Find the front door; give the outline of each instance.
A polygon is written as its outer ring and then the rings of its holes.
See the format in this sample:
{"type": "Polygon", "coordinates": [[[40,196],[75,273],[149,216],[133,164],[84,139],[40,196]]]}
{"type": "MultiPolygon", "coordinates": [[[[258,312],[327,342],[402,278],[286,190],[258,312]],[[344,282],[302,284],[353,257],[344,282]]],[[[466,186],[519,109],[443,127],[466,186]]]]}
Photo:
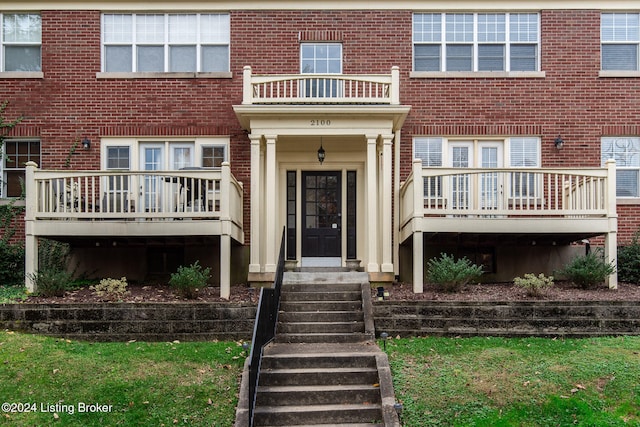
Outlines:
{"type": "Polygon", "coordinates": [[[341,171],[334,172],[302,172],[302,192],[303,196],[302,211],[302,257],[341,257],[341,171]]]}

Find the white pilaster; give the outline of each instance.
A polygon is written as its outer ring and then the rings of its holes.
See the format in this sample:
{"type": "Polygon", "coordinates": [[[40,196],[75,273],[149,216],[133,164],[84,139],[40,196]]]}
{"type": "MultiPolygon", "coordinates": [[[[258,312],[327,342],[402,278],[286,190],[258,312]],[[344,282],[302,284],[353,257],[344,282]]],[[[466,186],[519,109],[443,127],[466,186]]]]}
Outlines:
{"type": "Polygon", "coordinates": [[[278,249],[278,245],[276,241],[276,222],[277,218],[276,203],[276,136],[265,136],[266,140],[266,152],[265,201],[265,272],[275,272],[276,268],[278,249]]]}
{"type": "Polygon", "coordinates": [[[25,214],[25,285],[28,291],[32,292],[36,291],[34,280],[32,280],[38,269],[38,239],[34,232],[35,224],[35,217],[37,194],[36,195],[35,172],[38,165],[34,162],[30,161],[26,163],[25,184],[26,203],[25,214]]]}
{"type": "Polygon", "coordinates": [[[615,271],[607,277],[607,284],[610,289],[617,289],[618,285],[617,270],[617,210],[616,189],[617,185],[616,180],[616,161],[610,158],[606,163],[608,180],[607,185],[607,196],[608,194],[607,206],[608,226],[609,230],[605,237],[605,260],[610,263],[615,267],[615,271]]]}
{"type": "Polygon", "coordinates": [[[261,230],[260,225],[261,212],[260,214],[261,205],[260,201],[261,193],[261,150],[260,146],[262,137],[259,135],[250,135],[251,143],[251,194],[250,207],[251,213],[250,224],[251,228],[250,235],[250,258],[249,273],[261,273],[261,259],[260,255],[261,241],[260,236],[261,230]]]}
{"type": "Polygon", "coordinates": [[[367,210],[366,231],[368,239],[368,255],[367,272],[379,272],[378,253],[378,239],[379,235],[378,220],[378,204],[377,171],[378,167],[377,154],[377,135],[367,135],[367,160],[366,164],[367,184],[367,210]]]}
{"type": "Polygon", "coordinates": [[[382,135],[383,142],[382,161],[382,199],[380,204],[382,208],[381,226],[382,232],[382,259],[381,272],[394,272],[393,260],[392,217],[392,145],[393,135],[382,135]]]}

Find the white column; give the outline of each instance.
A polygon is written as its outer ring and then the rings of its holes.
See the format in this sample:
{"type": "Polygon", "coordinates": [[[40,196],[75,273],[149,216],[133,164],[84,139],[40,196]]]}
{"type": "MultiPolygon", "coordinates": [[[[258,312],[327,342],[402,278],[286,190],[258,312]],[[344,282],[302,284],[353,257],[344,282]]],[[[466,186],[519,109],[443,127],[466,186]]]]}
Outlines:
{"type": "Polygon", "coordinates": [[[261,273],[261,267],[260,247],[261,243],[260,237],[261,229],[260,230],[261,216],[260,210],[261,208],[260,200],[261,194],[261,150],[260,146],[261,142],[261,135],[250,135],[251,143],[251,168],[250,172],[251,176],[250,213],[251,216],[250,221],[250,256],[249,273],[261,273]]]}
{"type": "Polygon", "coordinates": [[[605,259],[608,263],[612,263],[616,269],[607,279],[607,285],[612,289],[617,289],[618,282],[617,273],[617,225],[616,174],[616,161],[610,158],[606,163],[608,180],[607,183],[607,200],[608,204],[607,208],[608,226],[609,230],[605,237],[605,259]]]}
{"type": "Polygon", "coordinates": [[[393,216],[394,223],[393,232],[393,255],[394,271],[395,275],[399,275],[400,261],[399,262],[400,230],[400,151],[401,131],[397,130],[395,133],[394,155],[393,168],[394,168],[393,175],[394,175],[393,182],[393,195],[394,199],[393,216]]]}
{"type": "Polygon", "coordinates": [[[35,224],[35,212],[37,205],[37,189],[35,181],[35,172],[38,165],[34,162],[30,161],[26,163],[25,184],[26,203],[25,212],[25,286],[31,292],[36,292],[35,284],[32,279],[38,268],[38,239],[34,232],[35,224]]]}
{"type": "Polygon", "coordinates": [[[276,272],[277,255],[278,253],[276,238],[276,218],[277,220],[276,206],[276,136],[265,136],[266,140],[266,150],[265,203],[265,261],[265,272],[276,272]]]}
{"type": "Polygon", "coordinates": [[[220,201],[220,218],[221,224],[220,247],[220,294],[222,298],[229,299],[230,295],[231,252],[231,226],[230,199],[231,177],[230,164],[224,161],[221,166],[220,201]]]}
{"type": "Polygon", "coordinates": [[[421,160],[417,159],[413,161],[413,200],[414,204],[413,213],[413,225],[412,229],[413,235],[413,289],[414,293],[422,293],[424,288],[423,286],[424,280],[424,259],[423,236],[424,206],[424,187],[422,173],[422,164],[421,160]]]}
{"type": "Polygon", "coordinates": [[[379,232],[378,223],[378,188],[377,171],[378,167],[377,154],[377,135],[367,135],[367,160],[366,164],[367,184],[367,217],[366,229],[368,240],[368,255],[367,272],[379,272],[378,253],[378,236],[379,232]]]}
{"type": "Polygon", "coordinates": [[[393,260],[392,225],[392,143],[393,135],[382,135],[383,142],[382,161],[382,199],[380,204],[382,208],[382,215],[381,219],[382,225],[382,243],[382,259],[381,272],[394,272],[393,260]]]}

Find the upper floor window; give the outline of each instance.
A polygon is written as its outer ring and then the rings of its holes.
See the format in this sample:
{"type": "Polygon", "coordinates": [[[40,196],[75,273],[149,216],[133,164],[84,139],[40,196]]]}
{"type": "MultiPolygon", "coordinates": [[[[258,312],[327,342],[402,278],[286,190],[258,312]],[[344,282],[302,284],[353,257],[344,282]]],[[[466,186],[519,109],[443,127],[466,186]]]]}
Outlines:
{"type": "Polygon", "coordinates": [[[603,137],[601,141],[601,157],[603,167],[608,159],[616,159],[616,181],[617,185],[616,192],[617,197],[640,197],[640,137],[603,137]]]}
{"type": "MultiPolygon", "coordinates": [[[[306,74],[342,74],[342,44],[338,43],[303,43],[301,46],[301,73],[306,74]]],[[[309,78],[301,81],[300,91],[300,95],[306,97],[338,97],[342,95],[342,82],[336,79],[309,78]]]]}
{"type": "Polygon", "coordinates": [[[18,14],[0,14],[0,19],[2,30],[0,33],[0,45],[1,49],[0,62],[0,71],[10,72],[13,71],[22,72],[41,71],[41,18],[39,14],[20,13],[18,14]]]}
{"type": "Polygon", "coordinates": [[[539,15],[535,13],[415,13],[413,20],[414,71],[431,71],[435,72],[454,71],[539,71],[539,15]]]}
{"type": "Polygon", "coordinates": [[[3,159],[0,165],[2,168],[2,180],[1,193],[2,197],[20,197],[23,193],[24,189],[25,165],[29,160],[41,165],[41,159],[40,142],[32,140],[18,140],[10,139],[5,141],[3,159]]]}
{"type": "Polygon", "coordinates": [[[602,70],[628,71],[636,71],[640,70],[639,59],[640,35],[640,13],[603,13],[601,16],[601,66],[602,70]]]}
{"type": "Polygon", "coordinates": [[[228,14],[104,14],[103,19],[102,32],[103,54],[103,71],[108,72],[229,72],[229,49],[230,27],[228,14]]]}

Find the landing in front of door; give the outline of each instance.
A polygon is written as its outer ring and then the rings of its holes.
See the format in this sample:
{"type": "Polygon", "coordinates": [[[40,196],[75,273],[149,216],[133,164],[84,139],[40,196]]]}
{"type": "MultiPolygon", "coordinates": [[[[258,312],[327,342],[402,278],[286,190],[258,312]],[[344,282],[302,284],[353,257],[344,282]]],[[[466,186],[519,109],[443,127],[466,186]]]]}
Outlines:
{"type": "Polygon", "coordinates": [[[342,262],[340,257],[301,257],[301,267],[342,267],[342,262]]]}

